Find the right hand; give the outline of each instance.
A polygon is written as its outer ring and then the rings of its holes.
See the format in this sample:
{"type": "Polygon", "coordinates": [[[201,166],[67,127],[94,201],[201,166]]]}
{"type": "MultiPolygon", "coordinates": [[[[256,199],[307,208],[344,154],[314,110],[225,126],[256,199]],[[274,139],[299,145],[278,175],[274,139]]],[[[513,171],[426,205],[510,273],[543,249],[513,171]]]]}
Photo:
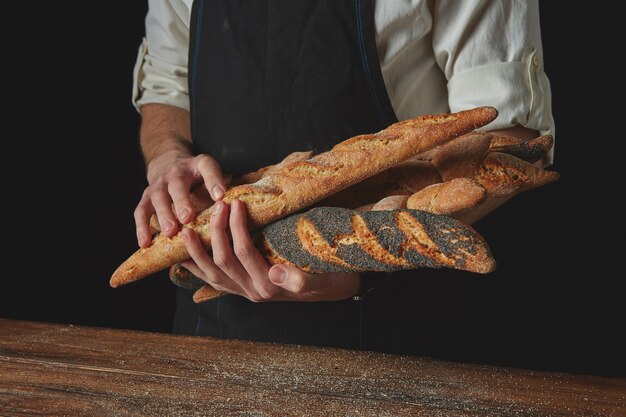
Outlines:
{"type": "Polygon", "coordinates": [[[218,201],[214,206],[210,224],[212,254],[208,254],[197,234],[192,228],[184,228],[182,235],[190,258],[182,263],[185,268],[217,290],[242,296],[254,302],[277,301],[334,301],[349,298],[358,292],[360,285],[360,274],[347,272],[314,274],[300,270],[294,266],[284,264],[270,265],[267,260],[254,244],[249,232],[245,204],[238,200],[233,200],[230,205],[218,201]]]}
{"type": "Polygon", "coordinates": [[[176,151],[162,154],[151,160],[148,166],[148,186],[145,190],[134,212],[137,239],[140,247],[146,247],[151,243],[150,218],[155,212],[162,232],[167,237],[173,237],[179,230],[179,223],[186,224],[195,219],[195,212],[190,201],[190,190],[195,186],[203,182],[215,202],[221,199],[226,188],[222,172],[218,163],[210,155],[202,154],[197,156],[189,155],[182,155],[176,151]]]}

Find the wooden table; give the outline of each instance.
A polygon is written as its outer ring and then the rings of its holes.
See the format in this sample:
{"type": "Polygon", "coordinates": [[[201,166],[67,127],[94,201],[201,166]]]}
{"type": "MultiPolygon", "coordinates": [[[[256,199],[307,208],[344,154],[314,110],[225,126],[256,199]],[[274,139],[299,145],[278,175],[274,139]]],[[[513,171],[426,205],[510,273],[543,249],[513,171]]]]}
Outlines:
{"type": "Polygon", "coordinates": [[[517,416],[626,416],[626,379],[553,373],[446,362],[419,357],[228,340],[0,319],[0,416],[234,416],[517,416]]]}

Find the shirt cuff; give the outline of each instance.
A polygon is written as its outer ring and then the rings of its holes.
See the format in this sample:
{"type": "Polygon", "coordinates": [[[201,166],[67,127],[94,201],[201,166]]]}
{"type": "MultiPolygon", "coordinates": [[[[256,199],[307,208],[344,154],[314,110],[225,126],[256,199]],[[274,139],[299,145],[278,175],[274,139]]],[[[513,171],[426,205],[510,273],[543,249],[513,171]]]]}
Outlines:
{"type": "MultiPolygon", "coordinates": [[[[542,68],[542,62],[536,50],[530,50],[522,62],[508,62],[485,65],[455,73],[448,83],[450,111],[455,112],[470,108],[482,106],[494,106],[498,111],[498,117],[488,125],[484,126],[481,130],[501,129],[519,125],[539,131],[541,135],[554,135],[554,122],[551,109],[551,95],[549,81],[542,68]]],[[[553,164],[553,148],[547,157],[546,164],[553,164]]]]}
{"type": "Polygon", "coordinates": [[[132,96],[131,100],[134,107],[139,112],[142,105],[150,103],[166,104],[189,110],[189,100],[187,84],[187,72],[186,68],[165,62],[149,54],[147,40],[144,38],[140,44],[133,73],[133,79],[132,96]]]}

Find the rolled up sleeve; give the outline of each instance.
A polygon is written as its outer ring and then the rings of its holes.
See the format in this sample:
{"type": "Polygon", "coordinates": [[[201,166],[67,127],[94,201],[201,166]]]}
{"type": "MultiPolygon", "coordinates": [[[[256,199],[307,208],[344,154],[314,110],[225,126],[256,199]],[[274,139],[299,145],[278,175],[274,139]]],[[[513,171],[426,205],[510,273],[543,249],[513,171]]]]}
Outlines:
{"type": "Polygon", "coordinates": [[[187,60],[189,33],[189,7],[186,2],[150,0],[145,22],[146,35],[140,44],[133,74],[132,103],[139,112],[142,105],[149,103],[168,104],[188,110],[189,104],[187,60]]]}
{"type": "MultiPolygon", "coordinates": [[[[439,0],[436,5],[436,18],[433,33],[433,46],[438,64],[447,78],[449,95],[449,107],[453,112],[473,107],[488,105],[497,108],[499,113],[498,118],[484,129],[499,129],[519,125],[554,136],[555,129],[551,105],[551,93],[549,80],[543,69],[542,44],[540,34],[538,4],[536,0],[515,0],[507,1],[471,0],[460,2],[453,0],[439,0]]],[[[553,163],[553,149],[546,162],[553,163]]]]}

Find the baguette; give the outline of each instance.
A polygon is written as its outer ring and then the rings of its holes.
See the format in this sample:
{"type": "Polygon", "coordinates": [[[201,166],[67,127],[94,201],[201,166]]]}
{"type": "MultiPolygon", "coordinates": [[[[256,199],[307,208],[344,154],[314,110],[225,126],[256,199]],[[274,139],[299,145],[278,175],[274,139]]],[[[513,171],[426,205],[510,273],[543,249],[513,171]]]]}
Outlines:
{"type": "MultiPolygon", "coordinates": [[[[485,106],[453,113],[423,116],[395,123],[377,133],[356,136],[339,143],[330,150],[319,154],[305,161],[295,162],[269,174],[253,184],[236,186],[227,190],[222,199],[227,203],[239,198],[246,206],[248,217],[248,227],[252,230],[303,209],[337,192],[391,167],[413,156],[444,143],[487,124],[494,120],[498,113],[494,107],[485,106]]],[[[170,238],[160,234],[155,237],[150,246],[138,249],[114,271],[109,282],[112,287],[117,287],[143,278],[189,258],[180,230],[176,235],[170,238]]],[[[200,212],[194,221],[184,226],[197,232],[204,247],[210,249],[210,221],[212,207],[200,212]]]]}
{"type": "Polygon", "coordinates": [[[552,171],[548,171],[533,164],[510,154],[495,152],[490,152],[472,176],[456,178],[424,188],[410,196],[406,204],[406,208],[423,210],[433,213],[451,216],[463,221],[468,221],[465,215],[469,210],[485,203],[488,197],[495,200],[500,199],[508,199],[525,191],[554,182],[559,179],[559,173],[552,171]]]}
{"type": "Polygon", "coordinates": [[[455,178],[438,184],[434,184],[419,191],[410,196],[406,203],[406,208],[421,210],[436,214],[453,216],[459,213],[477,206],[483,202],[487,197],[487,193],[484,187],[472,178],[455,178]]]}
{"type": "Polygon", "coordinates": [[[476,174],[473,178],[486,189],[489,197],[502,198],[509,198],[527,190],[552,183],[558,180],[560,176],[558,172],[543,169],[512,155],[498,152],[491,152],[487,156],[476,174]]]}
{"type": "Polygon", "coordinates": [[[209,285],[205,285],[195,291],[192,298],[195,303],[199,303],[211,300],[222,296],[228,294],[226,293],[215,289],[209,285]]]}
{"type": "MultiPolygon", "coordinates": [[[[534,163],[545,157],[553,146],[553,137],[549,135],[540,136],[527,141],[514,137],[506,136],[498,136],[476,131],[462,135],[442,145],[408,159],[376,175],[369,177],[358,183],[330,196],[317,204],[319,206],[334,206],[359,209],[372,209],[375,204],[386,197],[394,195],[412,195],[428,186],[444,182],[454,178],[473,177],[483,162],[487,152],[507,153],[528,162],[534,163]]],[[[274,170],[281,168],[289,163],[310,158],[313,152],[294,152],[277,164],[266,167],[233,180],[233,185],[238,185],[255,182],[274,170]]],[[[211,206],[213,202],[204,186],[192,190],[192,200],[196,213],[211,206]]],[[[150,222],[154,233],[160,230],[154,214],[150,222]]]]}
{"type": "Polygon", "coordinates": [[[443,145],[438,148],[431,161],[439,173],[444,182],[454,178],[467,177],[472,177],[482,164],[489,150],[492,136],[488,134],[477,132],[473,132],[443,145]]]}
{"type": "Polygon", "coordinates": [[[359,211],[335,207],[316,207],[304,213],[293,215],[264,227],[261,233],[264,253],[271,264],[284,263],[290,264],[310,273],[341,272],[386,271],[423,268],[452,268],[478,273],[489,273],[495,269],[496,263],[486,242],[475,230],[455,219],[418,210],[407,209],[375,211],[359,211]]]}
{"type": "Polygon", "coordinates": [[[371,209],[379,202],[389,196],[400,195],[410,196],[431,185],[438,184],[453,178],[473,176],[481,165],[488,151],[493,135],[476,131],[472,131],[437,147],[408,159],[391,168],[351,186],[344,190],[332,195],[319,203],[319,206],[334,206],[361,209],[359,210],[371,209]]]}
{"type": "Polygon", "coordinates": [[[543,135],[527,141],[512,137],[498,136],[493,137],[489,147],[489,151],[509,154],[517,157],[527,162],[533,163],[542,160],[552,148],[554,143],[554,139],[552,135],[543,135]]]}

